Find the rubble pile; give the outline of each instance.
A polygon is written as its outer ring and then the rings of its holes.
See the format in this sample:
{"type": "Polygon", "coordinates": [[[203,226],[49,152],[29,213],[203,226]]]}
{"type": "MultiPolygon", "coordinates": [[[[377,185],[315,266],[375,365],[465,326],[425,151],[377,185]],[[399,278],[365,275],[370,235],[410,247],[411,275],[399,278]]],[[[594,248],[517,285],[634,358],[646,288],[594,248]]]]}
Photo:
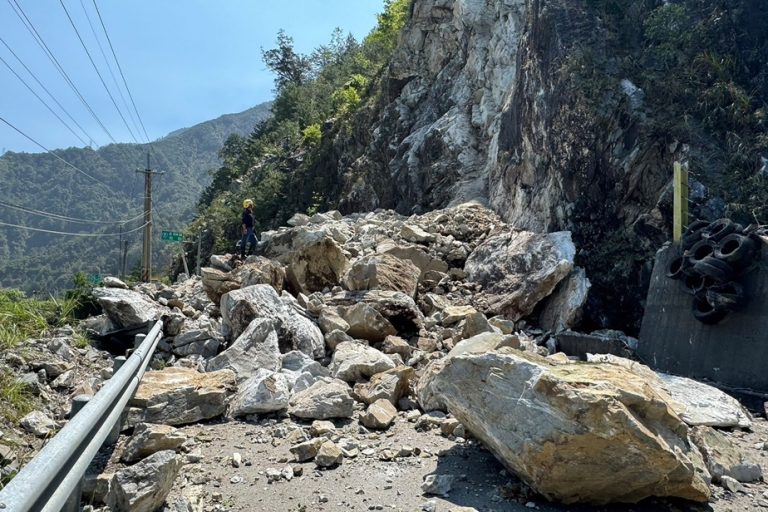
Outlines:
{"type": "MultiPolygon", "coordinates": [[[[343,217],[336,212],[294,216],[285,229],[262,233],[259,254],[242,262],[229,255],[214,256],[199,278],[189,278],[175,285],[141,284],[128,291],[118,284],[94,292],[105,313],[87,324],[102,333],[155,320],[163,321],[163,336],[153,362],[130,405],[125,425],[132,436],[120,444],[122,463],[107,474],[93,475],[86,487],[93,503],[108,503],[115,510],[153,510],[182,465],[199,463],[195,439],[185,438],[174,428],[214,419],[272,426],[270,437],[288,444],[295,463],[313,463],[320,472],[370,457],[389,462],[419,455],[412,446],[370,448],[361,440],[403,425],[420,430],[434,430],[460,444],[474,438],[488,448],[510,472],[542,497],[566,503],[636,502],[653,495],[707,501],[711,495],[710,481],[753,480],[761,468],[731,453],[727,460],[719,456],[728,442],[711,427],[750,427],[750,414],[725,395],[711,395],[712,410],[702,403],[706,385],[696,389],[627,359],[605,355],[583,362],[557,351],[557,333],[576,327],[590,285],[583,270],[574,266],[575,249],[569,233],[536,234],[512,228],[483,206],[468,204],[407,218],[387,210],[343,217]],[[140,483],[141,475],[154,475],[151,486],[140,483]]],[[[433,475],[423,484],[425,494],[446,495],[453,483],[449,475],[433,475]]],[[[268,483],[290,480],[302,466],[288,466],[266,473],[268,483]]]]}

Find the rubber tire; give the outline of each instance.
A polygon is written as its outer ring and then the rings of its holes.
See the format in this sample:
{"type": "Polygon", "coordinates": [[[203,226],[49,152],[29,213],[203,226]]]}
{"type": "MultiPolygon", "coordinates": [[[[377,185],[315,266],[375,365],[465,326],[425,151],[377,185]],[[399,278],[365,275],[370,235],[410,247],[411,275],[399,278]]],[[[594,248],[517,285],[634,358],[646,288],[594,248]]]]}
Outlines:
{"type": "Polygon", "coordinates": [[[732,233],[721,239],[713,255],[718,259],[729,263],[731,266],[741,268],[748,266],[752,261],[754,257],[756,246],[755,242],[749,237],[734,233],[732,233]]]}
{"type": "Polygon", "coordinates": [[[692,268],[689,259],[685,256],[679,256],[672,261],[669,266],[666,276],[671,279],[678,280],[682,280],[686,274],[686,270],[692,268]]]}
{"type": "Polygon", "coordinates": [[[688,293],[702,300],[706,300],[706,292],[708,288],[717,284],[712,278],[694,273],[683,277],[683,283],[686,287],[688,293]]]}
{"type": "Polygon", "coordinates": [[[696,220],[689,225],[684,233],[683,233],[681,246],[684,251],[690,249],[691,247],[702,239],[702,235],[704,231],[709,225],[708,221],[696,220]]]}
{"type": "Polygon", "coordinates": [[[746,298],[743,286],[736,282],[731,281],[723,284],[710,287],[706,292],[706,299],[709,304],[715,308],[733,311],[737,310],[745,304],[746,298]]]}
{"type": "Polygon", "coordinates": [[[713,325],[718,323],[723,320],[729,311],[714,307],[706,301],[698,298],[695,298],[693,302],[693,315],[697,320],[706,325],[713,325]]]}
{"type": "Polygon", "coordinates": [[[693,270],[703,276],[709,277],[720,283],[723,283],[731,280],[735,274],[733,267],[726,262],[720,260],[712,256],[708,256],[694,264],[693,270]]]}
{"type": "Polygon", "coordinates": [[[688,257],[691,265],[695,267],[695,264],[707,257],[713,256],[717,245],[713,242],[708,240],[700,240],[685,252],[684,255],[688,257]]]}
{"type": "Polygon", "coordinates": [[[738,225],[734,224],[731,220],[724,218],[713,222],[706,228],[702,234],[702,238],[717,242],[726,236],[736,231],[738,225]]]}

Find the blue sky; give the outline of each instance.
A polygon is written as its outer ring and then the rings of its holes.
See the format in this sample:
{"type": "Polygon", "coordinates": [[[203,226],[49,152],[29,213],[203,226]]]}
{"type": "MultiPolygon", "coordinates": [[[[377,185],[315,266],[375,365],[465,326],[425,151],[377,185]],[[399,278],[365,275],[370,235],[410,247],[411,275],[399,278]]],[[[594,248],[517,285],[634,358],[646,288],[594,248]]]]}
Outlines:
{"type": "MultiPolygon", "coordinates": [[[[278,30],[282,28],[294,39],[297,51],[306,53],[329,40],[334,28],[339,27],[361,39],[375,26],[377,13],[383,6],[383,0],[217,0],[95,0],[98,6],[150,139],[155,139],[169,132],[229,113],[241,111],[272,98],[273,78],[262,63],[260,49],[273,47],[278,30]]],[[[68,20],[59,0],[16,0],[95,113],[118,142],[134,142],[100,81],[68,20]]],[[[97,147],[112,142],[72,91],[21,22],[8,1],[0,2],[0,36],[94,140],[97,147]]],[[[0,115],[49,149],[84,145],[47,110],[0,61],[0,115]]],[[[107,55],[111,55],[91,0],[62,0],[118,104],[127,113],[91,31],[83,7],[87,10],[107,55]]],[[[0,122],[0,155],[7,150],[39,152],[40,148],[0,122]]],[[[78,129],[26,72],[0,41],[0,55],[84,138],[78,129]]],[[[117,80],[121,81],[118,71],[112,64],[117,80]]]]}

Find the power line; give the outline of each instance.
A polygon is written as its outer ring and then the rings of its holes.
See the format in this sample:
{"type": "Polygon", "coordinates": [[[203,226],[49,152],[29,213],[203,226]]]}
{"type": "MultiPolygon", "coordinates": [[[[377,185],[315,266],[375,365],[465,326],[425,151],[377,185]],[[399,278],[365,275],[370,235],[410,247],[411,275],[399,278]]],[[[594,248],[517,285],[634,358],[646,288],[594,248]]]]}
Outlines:
{"type": "Polygon", "coordinates": [[[107,66],[109,73],[122,101],[122,104],[127,111],[133,127],[136,129],[136,133],[140,136],[141,132],[134,115],[126,99],[121,86],[118,82],[108,58],[104,50],[103,46],[94,26],[91,17],[86,8],[84,0],[79,0],[92,34],[96,42],[100,52],[107,66]]]}
{"type": "Polygon", "coordinates": [[[132,218],[114,221],[91,220],[65,216],[34,209],[0,200],[0,205],[8,208],[18,210],[29,214],[36,215],[62,221],[85,224],[94,224],[117,225],[127,224],[143,217],[145,213],[144,212],[132,218]]]}
{"type": "Polygon", "coordinates": [[[150,139],[147,133],[145,126],[137,108],[132,94],[118,59],[102,17],[99,9],[96,0],[93,0],[93,4],[97,13],[101,25],[109,45],[111,52],[116,63],[120,74],[140,124],[147,142],[149,143],[150,139]]]}
{"type": "Polygon", "coordinates": [[[89,144],[79,136],[53,109],[43,98],[39,96],[35,90],[13,69],[7,61],[0,56],[0,60],[8,69],[12,74],[16,76],[29,91],[52,113],[68,130],[86,146],[89,144]]]}
{"type": "Polygon", "coordinates": [[[109,131],[85,99],[76,86],[38,32],[26,14],[16,0],[6,0],[14,12],[39,46],[79,99],[94,119],[104,131],[113,143],[117,142],[109,131]]]}
{"type": "Polygon", "coordinates": [[[134,134],[107,85],[96,64],[82,38],[70,14],[63,1],[64,0],[59,0],[61,5],[85,52],[105,90],[134,141],[139,144],[138,140],[134,134]]]}
{"type": "Polygon", "coordinates": [[[81,126],[67,110],[45,86],[31,70],[6,42],[1,36],[0,41],[37,83],[66,115],[85,135],[93,144],[95,139],[81,126]]]}
{"type": "Polygon", "coordinates": [[[68,162],[52,151],[44,146],[34,139],[0,116],[0,121],[1,121],[26,138],[71,168],[106,187],[111,189],[107,184],[82,170],[68,162]]]}
{"type": "Polygon", "coordinates": [[[29,231],[42,232],[52,234],[72,236],[91,237],[96,237],[119,236],[135,232],[144,228],[147,224],[141,226],[132,230],[115,233],[82,233],[64,232],[31,227],[9,223],[0,222],[0,225],[16,228],[29,231]]]}

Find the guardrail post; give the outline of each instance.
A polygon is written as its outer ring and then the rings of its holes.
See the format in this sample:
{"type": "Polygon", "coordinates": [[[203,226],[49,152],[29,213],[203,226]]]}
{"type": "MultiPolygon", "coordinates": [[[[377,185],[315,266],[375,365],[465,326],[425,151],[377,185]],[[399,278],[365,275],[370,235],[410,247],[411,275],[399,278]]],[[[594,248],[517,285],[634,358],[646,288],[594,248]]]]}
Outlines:
{"type": "MultiPolygon", "coordinates": [[[[82,482],[82,478],[70,495],[61,511],[62,512],[79,512],[81,508],[82,482]]],[[[73,397],[69,417],[71,419],[88,403],[91,398],[91,395],[78,395],[73,397]]]]}
{"type": "Polygon", "coordinates": [[[144,340],[146,338],[146,334],[136,334],[134,338],[134,349],[138,348],[144,340]]]}
{"type": "Polygon", "coordinates": [[[126,357],[124,356],[118,356],[114,358],[113,363],[113,375],[118,372],[123,365],[126,361],[126,357]]]}
{"type": "Polygon", "coordinates": [[[87,404],[91,397],[90,395],[78,395],[72,398],[71,408],[70,410],[69,419],[71,419],[87,404]]]}

